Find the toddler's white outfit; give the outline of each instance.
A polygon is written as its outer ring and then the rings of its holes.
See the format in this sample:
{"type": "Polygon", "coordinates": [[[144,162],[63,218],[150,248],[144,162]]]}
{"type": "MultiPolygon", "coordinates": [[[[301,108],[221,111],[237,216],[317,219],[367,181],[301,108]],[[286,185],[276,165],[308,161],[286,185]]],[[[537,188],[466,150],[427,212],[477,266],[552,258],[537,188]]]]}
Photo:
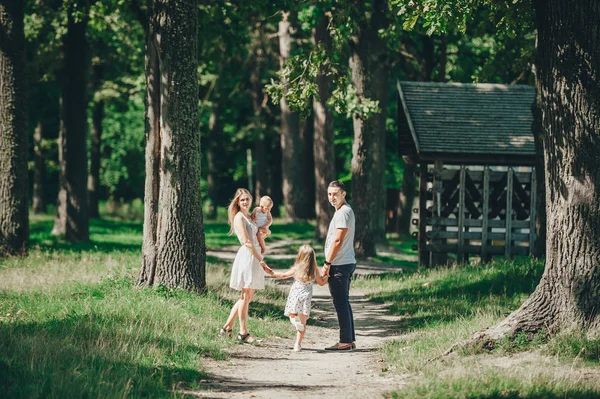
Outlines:
{"type": "Polygon", "coordinates": [[[259,211],[255,212],[255,219],[257,227],[260,228],[268,224],[268,218],[267,213],[257,212],[259,211]]]}

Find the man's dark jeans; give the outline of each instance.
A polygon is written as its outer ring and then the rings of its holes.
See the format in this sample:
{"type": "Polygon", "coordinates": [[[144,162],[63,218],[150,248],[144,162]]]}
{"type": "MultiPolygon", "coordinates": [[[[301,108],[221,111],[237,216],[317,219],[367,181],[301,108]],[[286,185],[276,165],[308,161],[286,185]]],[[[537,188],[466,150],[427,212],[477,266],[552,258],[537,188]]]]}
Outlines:
{"type": "Polygon", "coordinates": [[[349,300],[349,291],[351,278],[357,264],[348,264],[346,265],[332,265],[330,269],[329,288],[337,314],[340,331],[339,343],[352,343],[355,339],[354,323],[352,309],[349,300]]]}

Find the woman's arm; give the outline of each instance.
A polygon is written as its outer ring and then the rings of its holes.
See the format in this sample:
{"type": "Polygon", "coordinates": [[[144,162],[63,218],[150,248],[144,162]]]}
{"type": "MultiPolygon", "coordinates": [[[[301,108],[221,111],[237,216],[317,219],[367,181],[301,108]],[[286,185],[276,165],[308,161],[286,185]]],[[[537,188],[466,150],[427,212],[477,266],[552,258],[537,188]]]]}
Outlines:
{"type": "Polygon", "coordinates": [[[262,264],[265,271],[272,276],[276,278],[281,278],[283,279],[292,277],[295,273],[295,267],[293,267],[286,271],[282,272],[276,272],[274,271],[263,262],[262,264]],[[271,273],[266,269],[265,268],[265,267],[269,269],[271,273]]]}
{"type": "Polygon", "coordinates": [[[262,261],[263,258],[255,248],[248,236],[247,231],[245,225],[245,221],[241,219],[245,217],[239,213],[234,217],[234,225],[236,230],[240,232],[244,245],[250,250],[252,254],[257,260],[262,261]]]}

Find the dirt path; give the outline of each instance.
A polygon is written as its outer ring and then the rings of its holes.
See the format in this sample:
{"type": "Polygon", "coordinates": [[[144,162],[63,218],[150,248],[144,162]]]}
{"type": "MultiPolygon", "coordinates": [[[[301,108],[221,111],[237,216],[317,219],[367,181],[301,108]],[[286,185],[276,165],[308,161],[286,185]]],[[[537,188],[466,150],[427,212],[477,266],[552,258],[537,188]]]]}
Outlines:
{"type": "MultiPolygon", "coordinates": [[[[387,366],[376,349],[387,339],[400,335],[400,318],[389,314],[383,305],[368,302],[363,293],[351,289],[351,300],[355,321],[357,349],[351,352],[334,353],[322,350],[338,340],[337,321],[327,286],[320,287],[315,284],[311,317],[316,325],[309,325],[301,353],[292,352],[293,339],[274,338],[256,345],[237,345],[227,361],[205,360],[205,367],[212,377],[202,385],[209,390],[193,393],[201,397],[220,398],[274,398],[291,397],[314,398],[326,396],[332,398],[381,398],[385,392],[399,389],[404,383],[402,377],[387,371],[387,366]]],[[[379,273],[389,268],[358,264],[357,269],[358,274],[379,273]]]]}

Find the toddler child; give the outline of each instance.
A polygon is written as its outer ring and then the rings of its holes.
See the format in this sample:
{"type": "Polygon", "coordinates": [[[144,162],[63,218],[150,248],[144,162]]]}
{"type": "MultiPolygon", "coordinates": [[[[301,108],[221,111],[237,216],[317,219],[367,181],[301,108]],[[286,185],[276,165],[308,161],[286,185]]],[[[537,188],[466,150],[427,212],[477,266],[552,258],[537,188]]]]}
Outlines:
{"type": "Polygon", "coordinates": [[[273,200],[268,196],[262,196],[259,202],[259,206],[254,209],[251,214],[251,218],[256,224],[258,228],[257,237],[259,244],[261,248],[261,254],[264,254],[266,249],[265,242],[265,238],[271,234],[269,227],[272,223],[271,210],[273,206],[273,200]]]}
{"type": "Polygon", "coordinates": [[[276,278],[285,278],[294,277],[294,281],[291,287],[284,312],[285,315],[289,317],[292,324],[297,329],[296,341],[294,347],[294,352],[299,352],[306,329],[306,323],[310,314],[313,291],[313,282],[316,281],[321,287],[327,283],[328,277],[322,276],[319,268],[316,263],[316,256],[313,248],[309,245],[302,245],[299,250],[298,255],[294,264],[288,271],[282,272],[275,272],[263,263],[263,268],[265,272],[276,278]]]}

